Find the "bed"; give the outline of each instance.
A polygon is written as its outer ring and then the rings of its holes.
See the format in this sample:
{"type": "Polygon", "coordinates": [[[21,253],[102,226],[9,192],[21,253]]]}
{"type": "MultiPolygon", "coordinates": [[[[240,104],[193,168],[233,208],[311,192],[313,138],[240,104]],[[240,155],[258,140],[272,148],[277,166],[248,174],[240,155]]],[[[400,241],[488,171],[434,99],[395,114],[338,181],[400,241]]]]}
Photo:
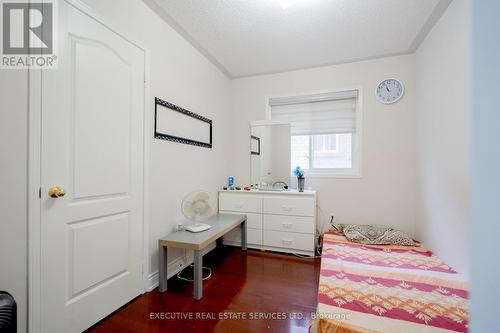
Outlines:
{"type": "Polygon", "coordinates": [[[372,333],[377,332],[400,333],[423,333],[468,332],[469,316],[468,312],[469,300],[468,286],[464,279],[431,252],[421,247],[363,245],[350,242],[340,233],[333,231],[324,235],[318,295],[318,307],[312,331],[318,333],[372,333]]]}

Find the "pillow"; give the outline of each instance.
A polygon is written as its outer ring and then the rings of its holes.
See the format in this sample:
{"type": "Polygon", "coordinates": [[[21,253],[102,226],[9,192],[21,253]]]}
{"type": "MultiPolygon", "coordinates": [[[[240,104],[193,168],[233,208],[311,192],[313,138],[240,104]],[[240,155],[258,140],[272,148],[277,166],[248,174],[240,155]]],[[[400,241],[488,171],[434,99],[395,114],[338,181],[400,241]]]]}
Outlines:
{"type": "Polygon", "coordinates": [[[410,236],[398,230],[382,226],[360,225],[343,225],[342,231],[343,231],[346,238],[350,241],[364,244],[375,245],[390,245],[413,246],[420,246],[410,236]]]}
{"type": "Polygon", "coordinates": [[[345,226],[346,228],[347,224],[343,224],[331,223],[331,227],[335,230],[342,233],[344,228],[345,226]]]}

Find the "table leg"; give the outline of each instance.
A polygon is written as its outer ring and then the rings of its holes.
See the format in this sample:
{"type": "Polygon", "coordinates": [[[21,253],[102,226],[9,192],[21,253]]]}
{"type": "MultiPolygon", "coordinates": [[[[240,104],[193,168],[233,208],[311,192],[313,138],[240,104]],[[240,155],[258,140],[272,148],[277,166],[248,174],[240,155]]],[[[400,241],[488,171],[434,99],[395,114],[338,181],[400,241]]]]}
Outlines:
{"type": "Polygon", "coordinates": [[[203,295],[203,274],[202,276],[203,270],[202,255],[201,250],[194,250],[194,275],[193,298],[197,300],[201,299],[203,295]]]}
{"type": "Polygon", "coordinates": [[[219,248],[223,247],[223,237],[221,237],[217,239],[216,242],[216,247],[219,248]]]}
{"type": "Polygon", "coordinates": [[[247,233],[246,222],[246,218],[245,220],[242,224],[241,222],[241,246],[242,250],[247,250],[247,233]]]}
{"type": "Polygon", "coordinates": [[[168,251],[167,246],[165,246],[159,245],[159,292],[163,292],[167,290],[167,278],[168,280],[167,271],[167,255],[168,251]]]}

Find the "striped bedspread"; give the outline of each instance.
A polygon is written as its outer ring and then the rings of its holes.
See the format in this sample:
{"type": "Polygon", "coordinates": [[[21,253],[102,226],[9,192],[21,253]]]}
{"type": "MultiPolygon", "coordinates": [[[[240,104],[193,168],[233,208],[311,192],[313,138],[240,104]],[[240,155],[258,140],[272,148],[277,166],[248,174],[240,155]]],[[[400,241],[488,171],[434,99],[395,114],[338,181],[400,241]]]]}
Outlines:
{"type": "Polygon", "coordinates": [[[332,332],[339,333],[366,333],[370,332],[413,333],[468,332],[468,285],[457,273],[429,251],[421,247],[375,246],[358,244],[350,242],[343,236],[333,231],[324,236],[318,297],[318,306],[313,331],[320,333],[332,332]]]}

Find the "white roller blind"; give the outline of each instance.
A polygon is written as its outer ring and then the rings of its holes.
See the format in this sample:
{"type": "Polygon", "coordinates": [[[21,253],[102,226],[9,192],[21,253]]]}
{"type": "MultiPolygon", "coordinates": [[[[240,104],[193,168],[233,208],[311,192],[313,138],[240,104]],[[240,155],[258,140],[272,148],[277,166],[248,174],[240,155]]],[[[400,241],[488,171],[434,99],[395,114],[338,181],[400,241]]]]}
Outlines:
{"type": "Polygon", "coordinates": [[[352,133],[356,133],[356,114],[358,98],[358,90],[351,90],[341,92],[316,94],[303,96],[270,98],[269,103],[271,110],[271,119],[279,121],[291,122],[291,135],[306,135],[352,133]]]}

